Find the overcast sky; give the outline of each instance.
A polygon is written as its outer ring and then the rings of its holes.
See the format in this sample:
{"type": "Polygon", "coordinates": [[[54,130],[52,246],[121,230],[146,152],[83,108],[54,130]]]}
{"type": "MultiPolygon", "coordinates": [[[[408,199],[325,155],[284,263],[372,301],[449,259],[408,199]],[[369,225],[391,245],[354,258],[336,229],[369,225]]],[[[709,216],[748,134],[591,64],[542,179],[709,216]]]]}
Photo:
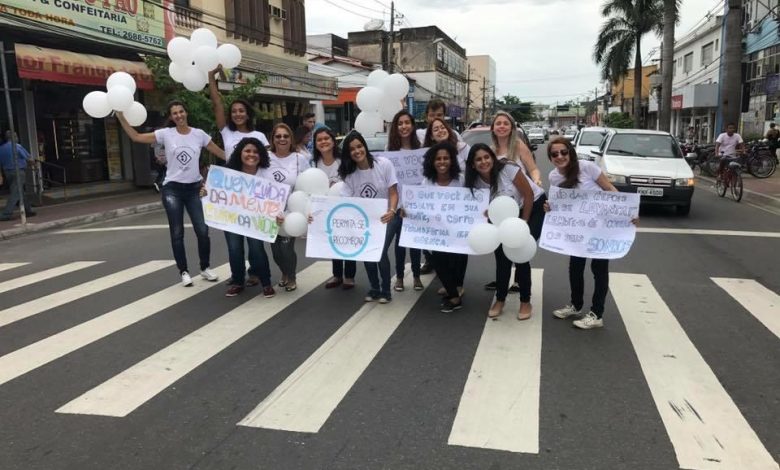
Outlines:
{"type": "MultiPolygon", "coordinates": [[[[603,21],[599,11],[603,0],[399,0],[395,2],[396,10],[406,16],[402,27],[436,25],[466,49],[467,55],[488,54],[495,60],[497,68],[497,92],[500,97],[509,92],[525,100],[548,103],[582,97],[588,92],[591,98],[596,87],[603,93],[599,71],[592,58],[593,48],[598,31],[603,21]]],[[[390,0],[306,0],[307,34],[333,33],[346,38],[348,32],[362,30],[364,24],[372,18],[389,18],[390,0]]],[[[707,11],[716,11],[721,14],[724,0],[682,0],[681,20],[676,35],[678,39],[702,20],[707,11]]],[[[642,45],[642,56],[651,63],[649,53],[661,43],[655,35],[649,35],[642,45]]]]}

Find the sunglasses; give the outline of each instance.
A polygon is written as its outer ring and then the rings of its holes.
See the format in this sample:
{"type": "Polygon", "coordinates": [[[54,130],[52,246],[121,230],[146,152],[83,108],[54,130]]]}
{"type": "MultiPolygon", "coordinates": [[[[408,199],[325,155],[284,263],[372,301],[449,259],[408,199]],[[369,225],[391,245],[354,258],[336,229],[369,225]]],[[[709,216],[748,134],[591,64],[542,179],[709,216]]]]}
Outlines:
{"type": "Polygon", "coordinates": [[[568,156],[569,154],[569,150],[567,149],[563,149],[559,151],[551,151],[550,154],[551,158],[556,158],[560,155],[561,156],[568,156]]]}
{"type": "Polygon", "coordinates": [[[279,139],[289,139],[290,137],[290,135],[274,135],[274,138],[279,139]]]}

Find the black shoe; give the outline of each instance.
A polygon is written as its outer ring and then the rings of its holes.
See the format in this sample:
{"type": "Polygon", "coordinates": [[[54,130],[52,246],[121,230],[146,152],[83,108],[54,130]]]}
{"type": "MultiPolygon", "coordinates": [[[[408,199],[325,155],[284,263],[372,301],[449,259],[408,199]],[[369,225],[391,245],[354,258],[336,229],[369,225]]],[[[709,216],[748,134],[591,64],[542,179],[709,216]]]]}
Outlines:
{"type": "Polygon", "coordinates": [[[495,290],[497,289],[497,285],[496,281],[492,281],[484,285],[485,290],[489,290],[490,291],[495,290]]]}
{"type": "Polygon", "coordinates": [[[25,213],[27,217],[33,217],[37,215],[37,212],[33,211],[26,211],[25,213]]]}
{"type": "Polygon", "coordinates": [[[516,282],[512,284],[509,289],[509,292],[518,293],[520,292],[519,284],[516,282]]]}
{"type": "Polygon", "coordinates": [[[425,262],[421,267],[420,270],[421,275],[422,274],[429,274],[433,272],[433,268],[430,263],[425,262]]]}
{"type": "Polygon", "coordinates": [[[458,310],[462,308],[462,303],[459,303],[455,304],[448,300],[446,300],[442,305],[442,307],[440,311],[443,313],[450,313],[454,311],[454,310],[458,310]]]}

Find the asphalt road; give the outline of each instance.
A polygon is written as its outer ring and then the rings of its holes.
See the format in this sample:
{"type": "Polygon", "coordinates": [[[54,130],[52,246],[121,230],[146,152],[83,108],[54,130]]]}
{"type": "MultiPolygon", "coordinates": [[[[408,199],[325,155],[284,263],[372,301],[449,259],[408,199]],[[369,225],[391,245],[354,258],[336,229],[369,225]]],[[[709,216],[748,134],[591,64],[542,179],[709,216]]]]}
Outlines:
{"type": "MultiPolygon", "coordinates": [[[[567,258],[540,250],[532,265],[537,270],[536,313],[532,322],[517,322],[509,308],[498,321],[485,321],[492,295],[481,286],[492,279],[493,257],[473,257],[469,264],[464,308],[450,316],[438,312],[437,282],[426,278],[426,291],[397,293],[389,306],[364,307],[365,272],[359,267],[357,290],[330,292],[321,287],[330,268],[303,257],[304,242],[299,240],[299,291],[264,300],[256,287],[235,298],[224,298],[224,285],[197,280],[191,291],[177,285],[176,267],[144,264],[156,260],[172,260],[163,213],[153,213],[90,226],[115,230],[41,234],[3,242],[0,280],[0,469],[406,469],[488,468],[569,469],[776,468],[780,457],[780,350],[778,322],[780,216],[771,212],[717,197],[711,189],[699,187],[688,218],[658,209],[642,211],[641,229],[676,229],[682,232],[640,233],[630,255],[611,264],[612,277],[603,330],[580,331],[549,313],[568,302],[567,258]],[[735,289],[715,283],[722,278],[739,280],[735,289]],[[751,232],[741,236],[691,230],[751,232]],[[147,271],[115,274],[142,265],[147,271]],[[511,417],[520,427],[501,427],[511,417]],[[78,261],[102,262],[69,268],[78,261]],[[519,384],[507,394],[505,383],[519,384]],[[71,271],[48,274],[54,267],[71,271]],[[470,409],[473,421],[463,420],[470,409]]],[[[213,267],[227,262],[224,236],[212,230],[213,267]]],[[[189,232],[186,241],[191,263],[196,263],[195,238],[189,232]]],[[[545,178],[550,166],[541,147],[536,153],[545,178]]]]}

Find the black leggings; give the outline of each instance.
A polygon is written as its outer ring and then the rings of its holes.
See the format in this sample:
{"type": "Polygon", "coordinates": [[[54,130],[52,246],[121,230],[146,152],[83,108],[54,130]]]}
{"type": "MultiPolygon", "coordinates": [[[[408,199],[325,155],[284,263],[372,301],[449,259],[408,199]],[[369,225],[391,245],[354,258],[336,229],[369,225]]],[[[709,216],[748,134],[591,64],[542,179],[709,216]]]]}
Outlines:
{"type": "Polygon", "coordinates": [[[433,251],[431,256],[435,270],[447,293],[447,299],[459,297],[458,287],[462,287],[467,263],[468,256],[463,254],[433,251]]]}
{"type": "MultiPolygon", "coordinates": [[[[508,291],[512,262],[508,259],[504,253],[501,245],[495,250],[496,266],[496,300],[501,301],[505,301],[508,291]]],[[[520,290],[520,302],[525,303],[530,302],[531,296],[531,269],[530,262],[525,263],[516,264],[515,279],[519,286],[520,290]]],[[[528,223],[531,234],[536,241],[540,237],[545,214],[544,209],[544,204],[547,199],[546,195],[542,195],[534,202],[528,223]]]]}
{"type": "MultiPolygon", "coordinates": [[[[605,299],[609,289],[609,260],[605,259],[591,259],[591,270],[594,276],[594,288],[591,311],[599,318],[603,316],[605,299]]],[[[571,292],[571,303],[577,310],[581,310],[584,305],[584,272],[587,259],[573,256],[571,256],[569,266],[569,276],[571,292]]]]}

